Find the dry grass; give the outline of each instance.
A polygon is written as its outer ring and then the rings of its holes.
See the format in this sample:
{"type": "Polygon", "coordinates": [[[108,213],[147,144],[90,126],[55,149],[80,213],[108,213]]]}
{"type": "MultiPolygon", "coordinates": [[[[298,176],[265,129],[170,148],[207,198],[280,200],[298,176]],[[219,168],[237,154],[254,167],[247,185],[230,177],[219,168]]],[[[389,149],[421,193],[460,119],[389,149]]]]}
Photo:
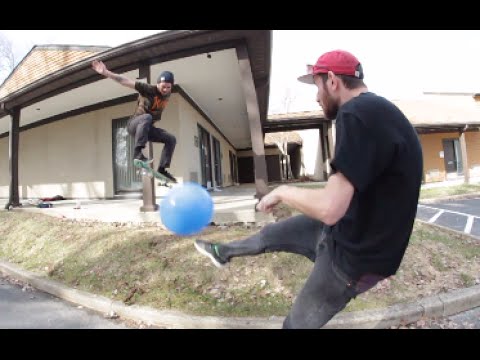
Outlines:
{"type": "Polygon", "coordinates": [[[480,194],[480,185],[470,184],[461,184],[463,185],[448,186],[426,189],[422,189],[420,195],[420,199],[423,200],[430,199],[439,198],[458,195],[475,194],[480,194]]]}
{"type": "Polygon", "coordinates": [[[444,232],[428,225],[416,223],[413,232],[410,243],[401,266],[396,275],[380,283],[369,292],[361,295],[347,306],[347,310],[356,310],[372,308],[374,304],[381,306],[387,306],[395,303],[408,301],[474,285],[476,281],[480,281],[480,241],[464,236],[459,236],[444,232]]]}
{"type": "MultiPolygon", "coordinates": [[[[226,269],[219,270],[212,265],[208,259],[198,254],[193,247],[194,237],[177,237],[157,227],[117,227],[101,223],[81,223],[49,217],[41,214],[0,211],[0,258],[74,287],[131,304],[135,303],[161,309],[176,309],[193,314],[227,316],[284,316],[313,266],[310,261],[297,255],[283,253],[269,254],[246,258],[235,258],[226,269]]],[[[360,296],[347,307],[346,311],[358,310],[384,306],[471,285],[477,280],[480,273],[480,244],[461,237],[455,237],[421,224],[416,224],[412,240],[400,270],[396,276],[379,284],[369,292],[360,296]]],[[[220,242],[243,238],[259,229],[236,226],[219,228],[211,227],[198,236],[204,239],[220,242]]]]}

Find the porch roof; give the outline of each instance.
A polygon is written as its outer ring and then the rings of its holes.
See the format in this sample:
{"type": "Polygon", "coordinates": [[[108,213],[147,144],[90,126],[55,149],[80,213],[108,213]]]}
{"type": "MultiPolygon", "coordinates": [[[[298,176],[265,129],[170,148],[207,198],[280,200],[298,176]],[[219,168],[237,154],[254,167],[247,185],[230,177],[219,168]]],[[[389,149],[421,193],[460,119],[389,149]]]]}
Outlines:
{"type": "Polygon", "coordinates": [[[110,70],[132,78],[140,78],[139,70],[140,66],[150,66],[153,78],[161,69],[168,68],[175,73],[177,82],[188,95],[236,148],[251,147],[251,139],[246,104],[236,51],[236,47],[245,45],[247,49],[260,112],[260,122],[266,123],[268,109],[272,30],[169,30],[92,55],[55,71],[7,94],[0,99],[0,136],[8,134],[9,128],[9,115],[15,107],[22,109],[20,120],[20,128],[75,110],[133,94],[132,89],[126,89],[94,72],[91,68],[91,60],[95,58],[103,61],[110,70]]]}

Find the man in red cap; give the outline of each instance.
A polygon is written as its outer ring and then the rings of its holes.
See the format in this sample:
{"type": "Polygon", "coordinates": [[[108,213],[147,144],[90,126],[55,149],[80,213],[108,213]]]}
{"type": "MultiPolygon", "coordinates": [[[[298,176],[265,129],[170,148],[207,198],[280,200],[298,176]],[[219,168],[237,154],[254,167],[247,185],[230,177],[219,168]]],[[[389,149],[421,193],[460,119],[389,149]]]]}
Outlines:
{"type": "Polygon", "coordinates": [[[298,79],[303,82],[316,85],[318,89],[316,100],[323,109],[326,119],[336,119],[336,139],[334,156],[331,165],[333,171],[324,189],[309,189],[282,185],[263,197],[257,205],[257,209],[269,213],[278,203],[283,203],[298,210],[303,214],[266,226],[258,233],[246,239],[225,243],[210,243],[196,239],[195,246],[199,252],[207,256],[219,267],[228,263],[233,257],[259,254],[268,252],[283,251],[304,255],[314,263],[313,269],[303,288],[297,296],[291,309],[283,324],[283,328],[320,328],[347,305],[351,299],[373,287],[380,281],[396,273],[402,260],[410,238],[416,213],[423,169],[422,150],[415,130],[401,111],[389,101],[369,91],[363,80],[363,69],[357,58],[348,52],[337,50],[323,54],[313,66],[308,66],[308,73],[298,79]]]}
{"type": "Polygon", "coordinates": [[[163,143],[164,145],[158,167],[158,172],[169,178],[172,182],[177,182],[174,176],[166,170],[170,165],[176,145],[176,137],[165,130],[154,126],[154,122],[159,121],[163,111],[168,103],[174,83],[174,77],[173,73],[166,71],[162,72],[158,77],[156,85],[151,85],[143,82],[131,80],[122,75],[114,73],[107,69],[104,63],[95,59],[92,63],[92,68],[98,73],[117,82],[126,87],[136,90],[139,94],[137,105],[135,112],[128,122],[127,127],[128,133],[135,139],[134,152],[134,161],[149,163],[154,159],[147,159],[142,152],[148,141],[163,143]]]}

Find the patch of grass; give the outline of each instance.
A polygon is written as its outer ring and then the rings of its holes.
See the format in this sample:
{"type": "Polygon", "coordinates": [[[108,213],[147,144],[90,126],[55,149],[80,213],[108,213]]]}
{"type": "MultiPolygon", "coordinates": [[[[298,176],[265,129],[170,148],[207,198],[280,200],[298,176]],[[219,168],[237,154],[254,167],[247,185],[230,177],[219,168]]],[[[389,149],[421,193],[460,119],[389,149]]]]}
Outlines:
{"type": "Polygon", "coordinates": [[[355,311],[361,311],[374,309],[388,307],[390,303],[387,298],[371,297],[367,298],[361,295],[349,303],[344,311],[350,312],[355,311]]]}
{"type": "Polygon", "coordinates": [[[456,195],[471,194],[476,193],[480,193],[480,185],[472,184],[460,184],[462,185],[449,186],[434,188],[425,189],[421,189],[420,196],[421,200],[427,199],[438,198],[456,195]]]}
{"type": "Polygon", "coordinates": [[[433,265],[435,269],[442,272],[448,270],[448,269],[442,261],[440,256],[434,254],[432,258],[431,263],[433,265]]]}
{"type": "MultiPolygon", "coordinates": [[[[0,258],[16,264],[25,269],[62,282],[70,286],[131,304],[138,304],[160,309],[173,309],[199,315],[232,316],[283,316],[287,314],[295,298],[309,275],[313,265],[308,259],[298,255],[283,253],[270,253],[252,257],[235,258],[227,267],[221,270],[214,267],[209,260],[196,252],[193,246],[194,237],[178,237],[157,227],[117,227],[101,223],[78,223],[34,213],[0,211],[0,258]]],[[[398,274],[389,281],[358,297],[348,305],[345,311],[354,311],[387,306],[431,293],[444,291],[445,287],[472,283],[480,271],[480,243],[459,238],[416,222],[409,247],[398,274]]],[[[225,242],[246,237],[260,229],[240,226],[226,227],[209,227],[197,236],[208,241],[225,242]]]]}
{"type": "Polygon", "coordinates": [[[470,238],[445,232],[437,228],[416,222],[414,229],[415,230],[412,238],[417,241],[422,238],[427,239],[434,239],[434,241],[441,243],[450,248],[453,252],[458,253],[463,257],[468,260],[480,258],[480,241],[476,240],[471,240],[470,238]]]}
{"type": "MultiPolygon", "coordinates": [[[[404,276],[399,276],[397,277],[393,277],[378,283],[375,287],[368,291],[359,295],[347,305],[345,311],[360,311],[381,308],[385,308],[399,303],[414,300],[417,294],[413,292],[411,286],[404,280],[404,276]]],[[[401,274],[405,270],[400,269],[399,273],[401,274]]]]}
{"type": "Polygon", "coordinates": [[[465,287],[469,287],[475,285],[475,278],[472,276],[468,274],[462,273],[460,273],[460,277],[463,282],[463,283],[465,287]]]}

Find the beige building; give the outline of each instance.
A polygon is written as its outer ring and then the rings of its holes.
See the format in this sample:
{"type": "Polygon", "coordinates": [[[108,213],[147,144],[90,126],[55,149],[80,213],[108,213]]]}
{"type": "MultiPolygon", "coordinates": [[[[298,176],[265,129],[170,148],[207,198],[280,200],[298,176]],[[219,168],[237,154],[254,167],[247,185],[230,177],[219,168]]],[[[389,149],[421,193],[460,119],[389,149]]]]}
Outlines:
{"type": "MultiPolygon", "coordinates": [[[[114,48],[71,46],[35,46],[0,87],[0,198],[8,198],[10,207],[19,205],[19,199],[51,197],[58,195],[68,198],[112,198],[133,192],[143,193],[145,211],[155,211],[156,181],[138,174],[132,163],[133,140],[126,132],[126,122],[136,107],[137,93],[97,74],[91,68],[91,60],[96,59],[104,61],[108,68],[131,79],[153,83],[160,71],[169,70],[175,74],[176,85],[170,101],[158,125],[176,136],[177,143],[170,170],[180,182],[194,181],[208,188],[230,186],[238,183],[237,157],[240,150],[251,149],[256,155],[254,180],[259,198],[265,194],[267,181],[262,129],[267,117],[268,105],[272,34],[270,30],[170,30],[114,48]]],[[[154,144],[151,149],[157,167],[163,144],[154,144]]]]}
{"type": "Polygon", "coordinates": [[[425,93],[423,99],[394,101],[397,106],[403,111],[415,127],[419,136],[422,145],[424,161],[424,183],[444,181],[452,179],[463,178],[468,182],[471,177],[480,177],[480,107],[475,100],[475,94],[465,93],[425,93]]]}
{"type": "MultiPolygon", "coordinates": [[[[472,177],[480,177],[480,94],[450,93],[426,93],[420,99],[398,100],[392,100],[406,115],[417,131],[422,146],[424,159],[424,183],[444,181],[452,179],[463,178],[467,181],[472,177]]],[[[325,119],[321,110],[315,111],[273,115],[269,116],[269,123],[273,124],[265,127],[269,131],[294,131],[302,138],[302,164],[304,168],[305,175],[315,180],[326,180],[330,172],[329,163],[332,157],[335,139],[335,124],[325,119]]]]}
{"type": "MultiPolygon", "coordinates": [[[[96,58],[105,62],[109,69],[133,79],[150,83],[163,69],[175,72],[176,82],[170,103],[157,125],[177,136],[177,145],[170,170],[181,182],[194,181],[210,189],[248,182],[255,182],[257,198],[266,195],[268,182],[304,177],[319,181],[328,179],[335,140],[335,124],[324,119],[322,110],[267,116],[269,91],[272,34],[270,30],[171,30],[114,48],[71,46],[35,46],[0,86],[0,198],[9,198],[8,206],[19,206],[21,199],[61,196],[74,199],[91,198],[109,199],[131,193],[143,194],[142,212],[156,210],[156,192],[165,189],[156,187],[156,181],[138,174],[131,163],[133,142],[125,130],[126,122],[135,109],[137,93],[99,75],[91,69],[91,61],[96,58]]],[[[480,176],[480,96],[476,94],[460,94],[428,93],[420,100],[394,101],[406,114],[419,133],[424,153],[424,182],[431,182],[460,177],[480,176]]],[[[148,150],[158,164],[163,144],[153,144],[148,150]]]]}
{"type": "Polygon", "coordinates": [[[293,132],[298,140],[292,141],[289,153],[294,159],[294,163],[293,168],[297,169],[293,173],[296,178],[305,178],[317,181],[325,181],[330,173],[330,161],[333,154],[335,134],[335,129],[334,122],[326,120],[322,110],[310,111],[269,115],[267,124],[264,127],[267,134],[266,140],[270,137],[285,138],[287,134],[293,132]],[[295,155],[298,150],[299,155],[295,155]],[[299,145],[297,148],[295,144],[299,145]]]}

